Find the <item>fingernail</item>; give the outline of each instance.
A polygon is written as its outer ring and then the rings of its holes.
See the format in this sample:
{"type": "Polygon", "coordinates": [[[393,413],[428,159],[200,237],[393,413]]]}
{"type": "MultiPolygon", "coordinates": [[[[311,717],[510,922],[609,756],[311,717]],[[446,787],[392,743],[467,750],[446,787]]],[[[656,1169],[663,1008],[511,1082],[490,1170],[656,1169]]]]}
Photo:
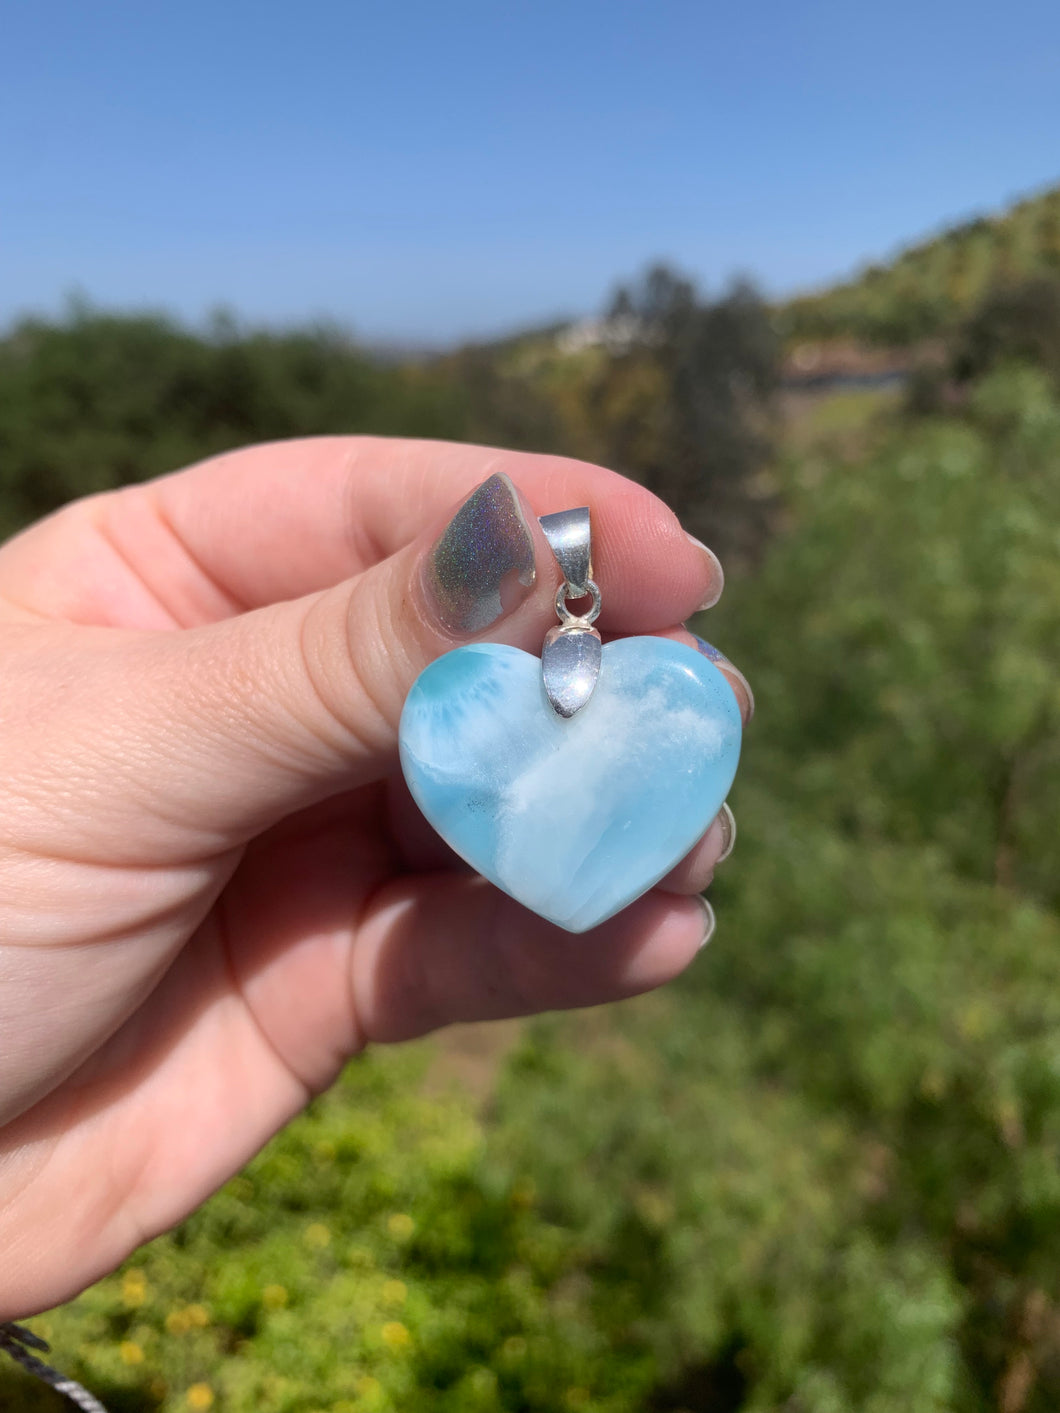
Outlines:
{"type": "Polygon", "coordinates": [[[716,929],[716,918],[711,903],[704,897],[700,896],[699,901],[702,907],[704,915],[703,925],[704,929],[702,938],[699,944],[699,950],[704,949],[711,940],[716,929]]]}
{"type": "Polygon", "coordinates": [[[704,611],[714,606],[719,601],[723,591],[725,579],[723,567],[719,559],[709,547],[686,531],[686,539],[703,552],[710,562],[710,570],[712,587],[704,601],[698,605],[697,611],[704,611]]]}
{"type": "Polygon", "coordinates": [[[751,687],[743,673],[719,650],[697,635],[692,634],[697,649],[723,672],[729,681],[740,703],[741,711],[745,725],[753,718],[755,711],[755,700],[751,687]]]}
{"type": "Polygon", "coordinates": [[[535,582],[534,540],[514,484],[506,474],[496,473],[481,484],[461,506],[428,555],[425,567],[425,590],[440,623],[452,633],[474,634],[488,627],[523,601],[535,582]]]}
{"type": "Polygon", "coordinates": [[[721,830],[723,843],[722,851],[718,857],[715,866],[728,858],[732,853],[736,840],[736,822],[732,811],[728,804],[724,802],[716,818],[721,830]]]}

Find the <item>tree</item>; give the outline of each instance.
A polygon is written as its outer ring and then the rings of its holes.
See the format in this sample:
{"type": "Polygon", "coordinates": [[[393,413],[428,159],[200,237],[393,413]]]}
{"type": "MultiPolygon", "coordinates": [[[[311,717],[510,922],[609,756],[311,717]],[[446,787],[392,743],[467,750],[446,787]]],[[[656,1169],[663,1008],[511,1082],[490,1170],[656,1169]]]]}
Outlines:
{"type": "Polygon", "coordinates": [[[703,301],[692,282],[660,264],[648,270],[639,281],[616,292],[607,323],[624,337],[604,363],[588,394],[608,463],[640,480],[675,508],[691,531],[723,552],[749,553],[762,545],[769,503],[759,478],[771,449],[772,401],[779,379],[779,343],[765,306],[749,284],[738,283],[718,301],[703,301]]]}
{"type": "Polygon", "coordinates": [[[1042,368],[1060,388],[1060,277],[1045,274],[997,286],[990,291],[964,326],[957,339],[953,363],[954,373],[959,382],[971,382],[1005,362],[1026,362],[1042,368]]]}

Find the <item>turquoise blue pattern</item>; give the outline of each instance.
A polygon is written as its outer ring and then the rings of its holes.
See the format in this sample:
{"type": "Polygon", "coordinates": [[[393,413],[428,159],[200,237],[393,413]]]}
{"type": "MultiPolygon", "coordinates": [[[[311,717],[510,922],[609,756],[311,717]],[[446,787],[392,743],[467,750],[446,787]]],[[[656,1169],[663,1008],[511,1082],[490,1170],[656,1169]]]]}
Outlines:
{"type": "Polygon", "coordinates": [[[400,757],[407,782],[422,812],[445,841],[477,871],[528,908],[571,932],[582,932],[611,917],[659,881],[703,833],[728,795],[740,755],[741,719],[734,693],[719,669],[692,648],[658,637],[637,637],[606,644],[598,686],[588,704],[566,721],[551,709],[542,686],[540,660],[518,648],[492,643],[463,646],[440,657],[420,674],[407,699],[400,723],[400,757]]]}

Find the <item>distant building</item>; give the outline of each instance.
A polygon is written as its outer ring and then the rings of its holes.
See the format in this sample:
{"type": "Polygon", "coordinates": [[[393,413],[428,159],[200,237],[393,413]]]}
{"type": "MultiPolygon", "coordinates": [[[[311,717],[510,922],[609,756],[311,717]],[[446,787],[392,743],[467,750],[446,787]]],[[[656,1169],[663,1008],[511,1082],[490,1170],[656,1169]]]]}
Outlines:
{"type": "Polygon", "coordinates": [[[941,345],[926,342],[915,349],[876,347],[851,339],[835,339],[821,342],[800,342],[788,351],[782,366],[782,384],[790,389],[806,389],[847,386],[883,386],[900,384],[906,381],[915,367],[926,364],[935,366],[943,362],[944,352],[941,345]]]}
{"type": "Polygon", "coordinates": [[[633,315],[619,315],[611,318],[588,318],[572,323],[558,333],[556,337],[556,348],[562,354],[569,355],[576,354],[595,347],[601,347],[613,354],[628,352],[631,347],[645,340],[641,320],[633,315]]]}

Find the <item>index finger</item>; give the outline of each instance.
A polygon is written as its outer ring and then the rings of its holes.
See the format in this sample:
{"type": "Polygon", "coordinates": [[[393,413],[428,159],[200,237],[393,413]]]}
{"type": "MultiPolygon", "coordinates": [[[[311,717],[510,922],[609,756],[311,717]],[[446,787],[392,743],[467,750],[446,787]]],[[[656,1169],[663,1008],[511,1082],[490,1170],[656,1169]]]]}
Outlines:
{"type": "Polygon", "coordinates": [[[478,485],[497,472],[509,475],[536,516],[587,504],[592,512],[594,558],[598,577],[606,578],[605,621],[612,630],[638,630],[674,622],[720,592],[720,565],[686,536],[673,512],[648,491],[614,472],[573,459],[449,443],[355,437],[312,439],[253,447],[203,463],[145,488],[196,563],[242,605],[254,607],[315,591],[358,573],[399,550],[444,517],[478,485]]]}
{"type": "Polygon", "coordinates": [[[586,504],[592,510],[594,565],[605,596],[601,627],[620,632],[647,631],[682,619],[720,594],[723,574],[715,557],[684,534],[675,515],[653,494],[612,471],[572,459],[447,443],[363,437],[327,437],[258,445],[221,455],[183,471],[75,504],[17,537],[0,552],[0,591],[33,612],[80,622],[148,629],[191,626],[315,592],[358,574],[412,542],[428,527],[440,526],[471,490],[498,471],[510,475],[529,511],[537,516],[586,504]]]}

